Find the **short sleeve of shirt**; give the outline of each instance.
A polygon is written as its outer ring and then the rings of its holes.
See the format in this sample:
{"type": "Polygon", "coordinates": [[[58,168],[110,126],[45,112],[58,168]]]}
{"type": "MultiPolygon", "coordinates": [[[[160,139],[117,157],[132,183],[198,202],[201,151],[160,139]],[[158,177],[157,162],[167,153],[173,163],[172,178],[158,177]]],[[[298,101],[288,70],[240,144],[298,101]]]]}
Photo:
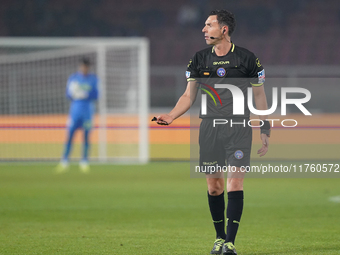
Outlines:
{"type": "Polygon", "coordinates": [[[190,60],[188,66],[187,64],[187,68],[186,75],[187,81],[193,81],[198,79],[199,77],[199,63],[198,56],[196,53],[190,60]]]}
{"type": "Polygon", "coordinates": [[[260,62],[259,58],[257,58],[253,53],[249,60],[249,68],[250,74],[249,72],[250,84],[253,86],[262,86],[265,81],[265,71],[263,67],[260,62]]]}

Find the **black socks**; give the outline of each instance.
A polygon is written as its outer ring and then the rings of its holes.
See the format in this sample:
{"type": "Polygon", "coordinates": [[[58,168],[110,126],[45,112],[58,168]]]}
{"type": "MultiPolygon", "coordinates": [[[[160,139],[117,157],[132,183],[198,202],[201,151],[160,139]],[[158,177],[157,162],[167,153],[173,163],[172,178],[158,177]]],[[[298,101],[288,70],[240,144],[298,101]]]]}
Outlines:
{"type": "Polygon", "coordinates": [[[224,214],[225,208],[224,191],[223,193],[217,196],[211,196],[208,192],[208,201],[211,214],[216,232],[216,238],[220,238],[224,239],[226,238],[225,229],[225,219],[224,214]]]}
{"type": "Polygon", "coordinates": [[[233,191],[228,193],[227,218],[227,236],[225,230],[225,224],[224,215],[225,207],[224,192],[217,196],[211,196],[208,192],[208,198],[209,206],[214,225],[216,232],[216,237],[218,237],[226,240],[226,242],[231,242],[234,244],[240,221],[243,209],[243,205],[244,191],[233,191]]]}
{"type": "Polygon", "coordinates": [[[243,209],[243,201],[244,195],[243,191],[231,191],[233,192],[228,192],[228,196],[227,215],[227,233],[226,242],[231,242],[234,244],[242,213],[243,209]]]}

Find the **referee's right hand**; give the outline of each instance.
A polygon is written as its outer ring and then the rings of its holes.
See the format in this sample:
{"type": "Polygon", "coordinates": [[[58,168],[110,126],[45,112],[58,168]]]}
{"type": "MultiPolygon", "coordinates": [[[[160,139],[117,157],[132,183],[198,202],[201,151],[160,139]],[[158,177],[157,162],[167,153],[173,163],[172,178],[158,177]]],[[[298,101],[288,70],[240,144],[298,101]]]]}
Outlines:
{"type": "Polygon", "coordinates": [[[157,124],[162,125],[170,125],[173,121],[174,119],[168,114],[164,114],[157,116],[157,124]]]}

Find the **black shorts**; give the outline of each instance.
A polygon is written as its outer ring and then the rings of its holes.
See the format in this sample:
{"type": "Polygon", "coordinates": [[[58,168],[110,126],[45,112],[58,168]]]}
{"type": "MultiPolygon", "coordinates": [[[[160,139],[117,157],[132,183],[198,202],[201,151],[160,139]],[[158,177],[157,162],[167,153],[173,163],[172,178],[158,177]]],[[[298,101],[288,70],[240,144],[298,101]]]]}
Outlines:
{"type": "Polygon", "coordinates": [[[210,118],[204,118],[201,123],[199,134],[200,156],[200,166],[204,168],[204,166],[211,166],[215,165],[224,166],[245,167],[250,166],[250,157],[252,141],[252,129],[248,124],[248,119],[241,119],[237,118],[229,119],[227,124],[216,124],[214,128],[214,119],[210,118]],[[235,122],[240,123],[245,123],[245,125],[241,124],[235,124],[235,122]],[[233,124],[231,127],[231,120],[233,124]]]}

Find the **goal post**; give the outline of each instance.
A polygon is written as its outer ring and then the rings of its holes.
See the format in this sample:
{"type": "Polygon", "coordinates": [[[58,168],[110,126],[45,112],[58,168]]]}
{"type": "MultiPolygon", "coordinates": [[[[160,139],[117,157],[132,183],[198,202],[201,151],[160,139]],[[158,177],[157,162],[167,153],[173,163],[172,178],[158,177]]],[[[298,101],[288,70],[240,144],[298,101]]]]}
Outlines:
{"type": "MultiPolygon", "coordinates": [[[[65,96],[66,83],[69,75],[77,71],[78,62],[83,57],[89,58],[92,64],[91,71],[97,74],[99,81],[99,99],[96,105],[97,109],[91,139],[92,143],[90,157],[92,161],[109,162],[145,163],[149,161],[148,134],[149,91],[149,41],[145,38],[1,38],[0,42],[0,161],[53,160],[60,160],[66,136],[66,123],[69,107],[69,103],[65,96]]],[[[70,159],[79,160],[83,140],[79,131],[75,138],[73,152],[70,159]]]]}

